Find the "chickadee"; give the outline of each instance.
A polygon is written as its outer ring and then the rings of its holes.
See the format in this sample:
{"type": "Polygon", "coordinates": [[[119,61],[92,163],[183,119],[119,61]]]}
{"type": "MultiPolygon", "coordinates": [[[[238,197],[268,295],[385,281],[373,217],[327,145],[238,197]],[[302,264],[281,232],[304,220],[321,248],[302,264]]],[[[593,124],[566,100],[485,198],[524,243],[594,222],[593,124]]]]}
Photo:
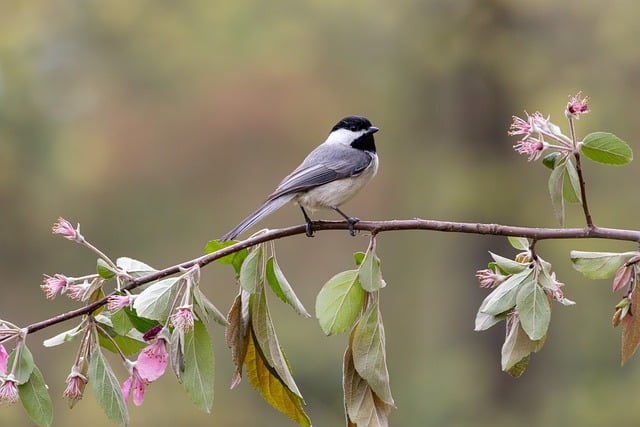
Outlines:
{"type": "Polygon", "coordinates": [[[267,199],[262,206],[222,237],[221,241],[232,240],[262,219],[290,201],[300,206],[306,222],[306,233],[310,238],[313,234],[312,223],[306,211],[314,212],[317,208],[330,208],[340,214],[349,224],[350,235],[355,236],[354,226],[360,219],[346,215],[338,207],[349,200],[375,176],[378,168],[378,160],[373,134],[379,130],[367,118],[358,116],[349,116],[338,122],[332,129],[326,140],[309,154],[304,160],[291,174],[284,178],[277,188],[267,199]]]}

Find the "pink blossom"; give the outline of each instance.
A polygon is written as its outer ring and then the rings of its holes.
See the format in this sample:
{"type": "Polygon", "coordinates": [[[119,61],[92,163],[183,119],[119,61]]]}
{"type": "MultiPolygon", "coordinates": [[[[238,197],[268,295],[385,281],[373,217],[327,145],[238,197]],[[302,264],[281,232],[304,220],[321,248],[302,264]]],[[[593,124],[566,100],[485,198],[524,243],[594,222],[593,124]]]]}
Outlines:
{"type": "Polygon", "coordinates": [[[86,282],[71,285],[67,286],[65,292],[69,298],[74,300],[81,301],[85,298],[87,290],[90,288],[91,284],[85,281],[86,282]]]}
{"type": "Polygon", "coordinates": [[[71,374],[66,379],[67,386],[63,393],[63,397],[64,397],[70,401],[68,402],[72,405],[76,402],[82,399],[84,390],[87,383],[87,378],[79,373],[72,370],[71,374]]]}
{"type": "Polygon", "coordinates": [[[58,292],[65,288],[69,281],[67,277],[61,274],[56,274],[52,277],[44,274],[43,282],[41,286],[44,292],[47,299],[54,299],[58,292]]]}
{"type": "Polygon", "coordinates": [[[519,141],[513,146],[514,150],[520,154],[528,154],[528,161],[537,160],[540,156],[546,147],[544,141],[534,138],[528,137],[519,141]]]}
{"type": "Polygon", "coordinates": [[[570,99],[566,107],[565,114],[567,118],[572,118],[579,119],[580,115],[588,113],[589,109],[587,104],[588,100],[588,97],[582,97],[582,92],[578,92],[575,96],[570,97],[570,99]]]}
{"type": "Polygon", "coordinates": [[[166,369],[168,362],[167,341],[163,338],[157,338],[153,343],[143,349],[139,355],[136,365],[139,373],[142,378],[148,382],[155,381],[163,375],[166,369]]]}
{"type": "Polygon", "coordinates": [[[485,288],[490,288],[494,287],[504,280],[504,276],[495,273],[489,269],[485,269],[483,270],[478,270],[475,275],[478,280],[480,284],[480,287],[485,288]]]}
{"type": "Polygon", "coordinates": [[[0,375],[4,376],[7,372],[7,367],[9,355],[4,346],[0,344],[0,375]]]}
{"type": "Polygon", "coordinates": [[[133,392],[133,401],[136,406],[140,406],[143,402],[145,390],[147,383],[141,376],[139,372],[135,362],[129,362],[131,367],[130,369],[131,375],[122,385],[122,392],[125,399],[128,403],[131,393],[133,392]]]}
{"type": "Polygon", "coordinates": [[[107,307],[108,311],[113,312],[117,311],[121,309],[130,305],[132,301],[131,295],[112,295],[108,297],[107,303],[107,307]]]}
{"type": "Polygon", "coordinates": [[[78,229],[74,229],[70,222],[60,217],[57,222],[53,224],[52,230],[53,234],[60,235],[70,240],[76,240],[80,237],[79,230],[79,225],[78,229]]]}
{"type": "MultiPolygon", "coordinates": [[[[528,120],[525,120],[521,118],[516,116],[512,116],[513,121],[511,125],[509,130],[508,135],[529,135],[532,131],[532,127],[528,120]]],[[[529,116],[527,113],[527,117],[529,120],[529,116]]]]}
{"type": "Polygon", "coordinates": [[[12,375],[9,375],[9,377],[5,378],[0,386],[0,403],[4,403],[13,404],[18,401],[18,391],[16,382],[12,375]]]}
{"type": "Polygon", "coordinates": [[[194,316],[191,305],[184,306],[178,307],[176,312],[170,317],[171,324],[175,327],[183,331],[186,331],[192,329],[194,325],[194,316]]]}

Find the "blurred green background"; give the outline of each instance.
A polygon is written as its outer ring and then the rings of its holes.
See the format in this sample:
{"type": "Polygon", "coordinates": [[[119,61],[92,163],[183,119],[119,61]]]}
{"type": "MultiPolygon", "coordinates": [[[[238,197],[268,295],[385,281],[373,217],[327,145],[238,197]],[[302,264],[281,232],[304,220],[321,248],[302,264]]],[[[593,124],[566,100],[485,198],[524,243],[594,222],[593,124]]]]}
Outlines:
{"type": "MultiPolygon", "coordinates": [[[[633,1],[415,1],[169,1],[11,0],[0,3],[0,267],[1,278],[0,317],[24,326],[77,306],[63,297],[47,302],[39,287],[43,273],[77,275],[92,271],[96,259],[78,246],[51,235],[50,227],[59,215],[81,224],[85,237],[112,256],[132,256],[159,268],[200,255],[207,240],[220,236],[251,211],[343,115],[364,114],[382,131],[376,135],[382,164],[377,179],[344,210],[363,219],[424,218],[555,227],[546,186],[548,170],[511,150],[515,140],[505,135],[513,114],[540,110],[566,129],[562,112],[569,95],[581,90],[590,97],[591,112],[576,124],[579,134],[608,129],[627,141],[637,152],[640,57],[637,42],[638,3],[633,1]]],[[[640,417],[635,390],[640,384],[640,360],[620,369],[619,331],[609,325],[616,301],[607,281],[587,281],[569,267],[568,250],[630,250],[630,244],[601,241],[542,242],[537,248],[553,264],[567,296],[579,303],[573,307],[555,306],[548,340],[523,377],[516,380],[499,371],[503,325],[482,333],[472,332],[475,313],[486,292],[478,288],[473,273],[487,264],[489,250],[513,256],[506,239],[430,232],[399,232],[380,235],[378,242],[387,286],[381,293],[392,388],[398,408],[390,416],[395,426],[638,425],[640,417]]],[[[132,425],[277,426],[294,424],[264,403],[245,381],[234,391],[228,389],[232,369],[222,327],[213,327],[217,372],[213,414],[203,414],[193,407],[171,374],[150,386],[142,408],[132,408],[132,425]]],[[[290,308],[270,298],[277,329],[315,426],[343,425],[341,360],[347,336],[326,338],[315,321],[298,318],[290,308]]],[[[321,232],[313,240],[299,236],[277,242],[280,264],[309,310],[321,285],[335,273],[352,267],[352,252],[366,249],[367,236],[351,238],[344,232],[321,232]]],[[[615,169],[589,163],[585,167],[590,205],[597,225],[638,229],[638,165],[615,169]]],[[[78,343],[44,350],[42,340],[74,325],[72,321],[30,336],[28,342],[54,396],[56,426],[110,425],[89,392],[72,411],[61,397],[78,343]]],[[[231,268],[212,264],[203,271],[203,287],[218,306],[227,309],[236,291],[231,268]]],[[[286,206],[261,225],[275,227],[302,223],[298,209],[286,206]]],[[[19,405],[0,408],[0,425],[32,425],[19,405]]],[[[568,226],[583,225],[580,208],[568,207],[568,226]]],[[[126,371],[113,359],[120,380],[126,371]]]]}

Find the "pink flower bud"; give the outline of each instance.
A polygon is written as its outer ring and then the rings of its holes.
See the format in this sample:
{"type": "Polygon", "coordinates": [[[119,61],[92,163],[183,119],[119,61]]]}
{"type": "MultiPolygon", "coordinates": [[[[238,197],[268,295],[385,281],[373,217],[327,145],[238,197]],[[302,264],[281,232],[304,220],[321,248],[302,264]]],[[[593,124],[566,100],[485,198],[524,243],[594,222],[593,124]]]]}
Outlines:
{"type": "Polygon", "coordinates": [[[12,375],[10,375],[3,380],[0,386],[0,403],[14,404],[19,400],[18,393],[17,385],[15,380],[12,375]]]}
{"type": "Polygon", "coordinates": [[[65,288],[69,281],[67,277],[61,274],[56,274],[52,277],[45,274],[41,287],[43,290],[47,299],[54,299],[58,292],[65,288]]]}
{"type": "Polygon", "coordinates": [[[52,230],[53,234],[60,235],[67,239],[72,240],[77,240],[81,237],[79,233],[79,225],[77,229],[73,228],[72,224],[68,221],[60,217],[57,222],[53,224],[52,230]]]}
{"type": "Polygon", "coordinates": [[[194,316],[191,304],[186,306],[178,307],[176,312],[170,317],[171,324],[175,327],[183,331],[191,330],[194,325],[194,316]]]}
{"type": "Polygon", "coordinates": [[[579,119],[580,115],[588,113],[589,111],[588,104],[587,106],[588,97],[582,98],[582,92],[578,92],[575,96],[572,96],[567,104],[565,111],[566,118],[572,118],[579,119]]]}

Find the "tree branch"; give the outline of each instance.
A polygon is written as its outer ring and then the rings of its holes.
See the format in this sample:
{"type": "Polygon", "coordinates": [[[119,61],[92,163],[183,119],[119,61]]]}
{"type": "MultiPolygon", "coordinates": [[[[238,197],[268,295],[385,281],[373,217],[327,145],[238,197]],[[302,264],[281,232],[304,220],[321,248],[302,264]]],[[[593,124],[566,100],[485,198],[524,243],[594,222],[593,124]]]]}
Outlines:
{"type": "MultiPolygon", "coordinates": [[[[408,220],[360,221],[354,225],[354,229],[361,231],[367,231],[376,234],[389,231],[418,230],[487,235],[524,237],[536,240],[597,238],[623,241],[640,242],[640,231],[589,226],[582,228],[536,228],[480,223],[473,223],[430,220],[416,218],[408,220]]],[[[125,286],[121,290],[132,290],[140,286],[180,272],[185,269],[198,265],[202,267],[218,259],[254,245],[287,237],[306,233],[305,225],[299,225],[279,229],[269,230],[212,253],[175,265],[135,279],[125,286]]],[[[30,325],[26,329],[27,333],[32,333],[48,327],[92,312],[106,304],[109,296],[116,294],[116,290],[103,298],[85,306],[30,325]]],[[[313,231],[336,230],[349,230],[349,223],[341,221],[316,221],[312,223],[313,231]]]]}

